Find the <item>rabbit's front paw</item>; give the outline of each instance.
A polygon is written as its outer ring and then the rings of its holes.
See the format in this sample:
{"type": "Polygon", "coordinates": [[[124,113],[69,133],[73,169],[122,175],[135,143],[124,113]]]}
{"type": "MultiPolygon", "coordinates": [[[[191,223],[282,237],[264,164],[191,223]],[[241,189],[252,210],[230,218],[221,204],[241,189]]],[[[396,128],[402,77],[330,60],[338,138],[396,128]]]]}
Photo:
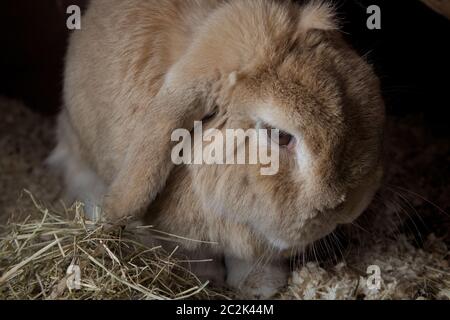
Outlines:
{"type": "Polygon", "coordinates": [[[269,299],[274,297],[287,283],[289,273],[287,267],[281,263],[273,263],[261,264],[258,262],[251,262],[240,259],[227,257],[226,259],[227,273],[227,284],[234,288],[237,288],[245,298],[256,299],[269,299]]]}
{"type": "Polygon", "coordinates": [[[107,221],[113,223],[126,223],[126,221],[137,218],[139,215],[137,211],[136,206],[133,206],[133,203],[125,194],[121,196],[109,196],[105,197],[102,212],[102,218],[107,221]]]}

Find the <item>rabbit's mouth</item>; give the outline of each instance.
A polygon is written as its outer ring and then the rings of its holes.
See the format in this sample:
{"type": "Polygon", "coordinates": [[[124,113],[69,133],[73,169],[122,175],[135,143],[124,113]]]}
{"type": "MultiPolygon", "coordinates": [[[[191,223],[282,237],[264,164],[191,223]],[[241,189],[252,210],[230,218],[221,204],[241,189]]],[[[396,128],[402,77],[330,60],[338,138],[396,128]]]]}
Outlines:
{"type": "Polygon", "coordinates": [[[271,236],[267,237],[266,238],[269,243],[269,244],[271,247],[281,251],[285,251],[291,249],[292,247],[289,243],[282,239],[274,237],[269,237],[271,236]]]}
{"type": "Polygon", "coordinates": [[[300,215],[307,216],[300,224],[296,226],[294,221],[290,226],[283,230],[279,230],[275,233],[265,232],[263,233],[269,246],[280,251],[304,251],[318,241],[328,236],[341,226],[352,224],[358,218],[365,212],[374,198],[381,184],[382,174],[382,169],[375,172],[366,182],[351,190],[345,202],[333,209],[322,211],[313,209],[300,215]]]}
{"type": "Polygon", "coordinates": [[[349,224],[356,220],[367,209],[374,198],[381,185],[383,174],[383,168],[379,167],[372,176],[367,182],[352,190],[349,194],[348,200],[339,210],[335,210],[334,214],[336,217],[338,225],[349,224]]]}

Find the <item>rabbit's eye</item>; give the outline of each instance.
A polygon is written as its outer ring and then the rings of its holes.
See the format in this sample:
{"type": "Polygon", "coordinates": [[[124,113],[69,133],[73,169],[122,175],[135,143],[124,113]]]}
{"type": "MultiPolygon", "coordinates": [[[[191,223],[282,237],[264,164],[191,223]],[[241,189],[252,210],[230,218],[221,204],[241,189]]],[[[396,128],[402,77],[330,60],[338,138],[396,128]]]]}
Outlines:
{"type": "MultiPolygon", "coordinates": [[[[280,130],[277,131],[279,131],[278,140],[278,145],[281,147],[295,148],[295,137],[292,135],[284,131],[280,130]]],[[[272,136],[270,136],[272,139],[273,140],[272,136]]]]}
{"type": "Polygon", "coordinates": [[[277,129],[279,133],[278,136],[278,141],[273,138],[272,134],[272,130],[276,129],[274,128],[269,126],[265,126],[265,127],[268,131],[269,136],[274,142],[278,142],[278,145],[282,147],[286,147],[289,149],[294,149],[296,144],[296,137],[282,130],[277,129]]]}
{"type": "Polygon", "coordinates": [[[282,146],[289,146],[293,142],[294,138],[293,136],[285,132],[281,131],[280,130],[279,137],[279,145],[282,146]]]}

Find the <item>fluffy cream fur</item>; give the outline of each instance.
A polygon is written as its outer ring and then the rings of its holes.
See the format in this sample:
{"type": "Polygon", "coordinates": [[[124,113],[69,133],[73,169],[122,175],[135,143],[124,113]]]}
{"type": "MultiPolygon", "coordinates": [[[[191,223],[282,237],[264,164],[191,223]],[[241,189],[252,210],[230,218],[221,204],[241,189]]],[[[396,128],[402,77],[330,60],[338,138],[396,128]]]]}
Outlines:
{"type": "MultiPolygon", "coordinates": [[[[378,187],[382,172],[380,160],[384,110],[377,79],[370,67],[346,44],[337,30],[330,7],[317,2],[301,6],[285,1],[255,0],[152,0],[94,0],[83,19],[83,30],[74,33],[70,42],[65,77],[64,108],[60,117],[59,144],[54,154],[68,150],[58,163],[69,176],[75,158],[99,177],[99,183],[92,183],[92,190],[102,184],[108,189],[98,200],[110,219],[147,212],[144,219],[164,230],[185,237],[219,243],[211,245],[185,241],[184,248],[225,257],[229,284],[246,289],[248,294],[267,297],[286,282],[287,274],[280,261],[285,254],[293,253],[333,231],[338,224],[350,222],[362,213],[378,187]],[[274,176],[261,176],[259,166],[193,166],[173,168],[170,158],[172,130],[179,128],[192,129],[194,120],[200,120],[215,109],[218,113],[207,125],[222,130],[229,128],[249,129],[270,113],[268,126],[279,128],[295,136],[298,142],[295,150],[281,150],[280,173],[274,176]],[[307,150],[307,156],[303,157],[302,150],[307,150]]],[[[70,179],[66,179],[69,189],[78,189],[70,179]]],[[[83,191],[89,193],[89,185],[83,191]]]]}

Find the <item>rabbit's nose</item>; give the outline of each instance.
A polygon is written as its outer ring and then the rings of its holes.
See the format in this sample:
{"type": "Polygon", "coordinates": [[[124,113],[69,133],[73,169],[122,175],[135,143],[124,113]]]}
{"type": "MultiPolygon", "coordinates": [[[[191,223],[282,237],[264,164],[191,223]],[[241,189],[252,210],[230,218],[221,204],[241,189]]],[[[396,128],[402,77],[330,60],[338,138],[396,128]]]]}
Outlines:
{"type": "Polygon", "coordinates": [[[344,200],[339,200],[333,208],[330,208],[335,211],[339,211],[343,210],[346,204],[346,200],[345,195],[343,199],[344,200]]]}
{"type": "Polygon", "coordinates": [[[322,210],[320,211],[328,211],[326,212],[333,211],[338,211],[342,210],[345,206],[347,202],[347,198],[346,194],[341,194],[337,195],[327,195],[325,196],[326,200],[322,203],[322,210]]]}
{"type": "Polygon", "coordinates": [[[346,196],[347,195],[344,194],[334,197],[334,199],[331,199],[327,205],[327,209],[330,210],[337,211],[341,210],[345,206],[346,200],[346,196]]]}

